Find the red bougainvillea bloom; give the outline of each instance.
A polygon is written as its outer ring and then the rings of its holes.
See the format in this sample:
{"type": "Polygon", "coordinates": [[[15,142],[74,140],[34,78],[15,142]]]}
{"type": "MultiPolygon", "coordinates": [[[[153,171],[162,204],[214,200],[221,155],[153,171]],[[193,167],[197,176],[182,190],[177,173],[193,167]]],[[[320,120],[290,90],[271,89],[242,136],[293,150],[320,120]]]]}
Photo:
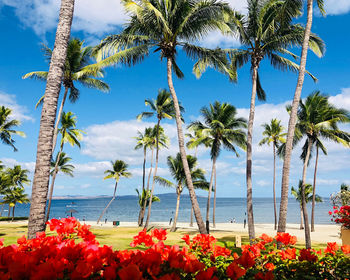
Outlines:
{"type": "Polygon", "coordinates": [[[208,280],[213,279],[211,280],[218,279],[214,274],[217,270],[217,268],[215,267],[211,267],[207,269],[207,270],[199,272],[196,276],[195,279],[198,280],[208,280]]]}
{"type": "Polygon", "coordinates": [[[258,238],[262,239],[262,240],[264,244],[267,243],[271,243],[273,240],[274,239],[266,234],[263,234],[258,238]]]}
{"type": "Polygon", "coordinates": [[[190,245],[190,238],[188,234],[184,235],[181,239],[184,240],[187,245],[190,245]]]}
{"type": "Polygon", "coordinates": [[[335,253],[339,248],[337,244],[335,243],[337,242],[328,242],[327,245],[327,247],[324,252],[327,253],[334,255],[335,255],[335,253]]]}
{"type": "Polygon", "coordinates": [[[238,279],[244,275],[246,274],[246,270],[241,268],[236,262],[232,262],[227,268],[226,270],[226,274],[229,278],[234,280],[238,279]]]}
{"type": "Polygon", "coordinates": [[[297,242],[297,238],[294,236],[292,236],[288,233],[278,232],[275,238],[276,240],[277,241],[282,243],[287,246],[289,245],[293,245],[297,242]]]}
{"type": "Polygon", "coordinates": [[[167,234],[166,230],[162,229],[154,229],[153,231],[152,229],[151,236],[154,237],[160,241],[166,240],[167,236],[167,234]]]}
{"type": "Polygon", "coordinates": [[[258,272],[255,276],[254,278],[257,280],[273,280],[274,278],[274,276],[272,272],[270,271],[265,273],[261,272],[258,272]]]}
{"type": "Polygon", "coordinates": [[[275,269],[275,265],[272,263],[266,263],[268,264],[264,264],[266,265],[264,266],[267,270],[272,271],[275,269]]]}
{"type": "Polygon", "coordinates": [[[133,237],[133,242],[131,243],[130,244],[131,247],[135,247],[139,245],[143,244],[147,247],[152,247],[150,246],[154,245],[154,242],[151,235],[146,233],[146,228],[138,233],[138,235],[133,237]]]}
{"type": "Polygon", "coordinates": [[[126,267],[118,271],[118,274],[121,280],[138,280],[143,279],[141,271],[140,271],[138,266],[135,264],[131,264],[126,267]]]}
{"type": "Polygon", "coordinates": [[[319,259],[318,258],[315,254],[314,255],[310,249],[301,249],[300,251],[300,255],[298,259],[301,261],[304,261],[315,262],[319,259]]]}
{"type": "Polygon", "coordinates": [[[255,262],[254,257],[254,255],[248,251],[243,251],[241,256],[235,261],[246,269],[250,268],[250,267],[254,266],[255,262]]]}
{"type": "Polygon", "coordinates": [[[342,247],[341,245],[341,250],[342,250],[344,254],[350,254],[350,245],[343,245],[342,247]]]}
{"type": "Polygon", "coordinates": [[[279,251],[279,253],[282,259],[287,259],[291,260],[296,258],[296,249],[294,248],[288,248],[285,250],[279,251]]]}

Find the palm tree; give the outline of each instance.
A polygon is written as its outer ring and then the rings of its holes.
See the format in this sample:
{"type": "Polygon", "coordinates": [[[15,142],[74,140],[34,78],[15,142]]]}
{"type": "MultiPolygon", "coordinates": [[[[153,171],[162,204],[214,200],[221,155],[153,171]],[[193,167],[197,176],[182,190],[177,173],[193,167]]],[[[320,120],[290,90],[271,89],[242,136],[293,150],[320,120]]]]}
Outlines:
{"type": "MultiPolygon", "coordinates": [[[[56,157],[55,164],[53,169],[53,173],[51,170],[52,179],[49,193],[48,204],[46,215],[46,221],[48,221],[50,213],[51,204],[53,193],[54,186],[57,173],[60,171],[59,165],[62,163],[61,158],[63,156],[63,150],[64,144],[68,142],[72,147],[77,145],[80,149],[80,142],[78,142],[82,140],[82,134],[85,133],[81,130],[76,128],[76,121],[77,123],[76,116],[71,112],[66,112],[68,113],[63,112],[61,120],[61,126],[58,130],[58,133],[61,134],[61,138],[60,149],[56,157]]],[[[52,160],[50,164],[52,167],[52,160]]]]}
{"type": "Polygon", "coordinates": [[[101,214],[97,221],[97,225],[111,204],[115,199],[116,191],[119,180],[122,177],[129,178],[133,175],[131,173],[127,171],[128,167],[128,164],[121,160],[114,160],[116,161],[111,161],[112,167],[112,169],[107,170],[104,172],[106,175],[103,180],[113,178],[115,181],[115,186],[113,196],[111,200],[104,209],[101,214]]]}
{"type": "Polygon", "coordinates": [[[225,15],[231,12],[227,3],[217,1],[195,0],[125,0],[122,3],[131,16],[129,22],[120,35],[112,35],[107,37],[103,41],[97,48],[97,54],[98,60],[102,60],[101,65],[106,66],[121,62],[131,65],[140,62],[150,53],[159,52],[161,59],[165,59],[167,63],[167,77],[169,89],[174,103],[175,115],[178,136],[179,148],[185,171],[187,183],[196,219],[200,233],[206,233],[205,226],[203,222],[191,178],[186,155],[179,102],[174,88],[172,75],[174,70],[177,77],[182,78],[185,76],[176,62],[177,52],[178,48],[182,48],[187,55],[192,59],[197,59],[202,58],[214,68],[225,68],[226,63],[226,57],[219,50],[213,50],[194,45],[188,42],[193,42],[198,41],[211,31],[219,29],[227,31],[228,27],[224,21],[225,15]]]}
{"type": "Polygon", "coordinates": [[[46,221],[50,220],[49,219],[52,200],[53,192],[54,185],[57,174],[60,172],[69,176],[72,177],[74,176],[73,173],[75,167],[69,163],[72,159],[66,155],[67,154],[63,152],[59,152],[56,156],[51,162],[51,175],[52,177],[50,190],[49,195],[47,210],[46,217],[46,221]]]}
{"type": "Polygon", "coordinates": [[[15,186],[15,187],[7,189],[3,198],[3,202],[2,200],[1,204],[8,204],[9,206],[9,212],[8,216],[10,216],[10,209],[12,206],[12,222],[14,219],[15,207],[17,203],[23,204],[24,203],[29,203],[29,200],[27,196],[28,195],[23,192],[25,191],[23,187],[19,186],[15,186]]]}
{"type": "Polygon", "coordinates": [[[64,68],[71,28],[74,8],[74,0],[61,0],[61,5],[58,25],[56,33],[55,44],[52,54],[45,93],[45,97],[42,110],[41,117],[36,159],[36,163],[33,182],[32,191],[30,213],[28,225],[28,238],[35,238],[37,232],[41,232],[45,230],[45,211],[49,184],[50,170],[50,165],[52,154],[54,130],[58,98],[61,86],[61,82],[64,75],[64,68]]]}
{"type": "MultiPolygon", "coordinates": [[[[311,30],[313,18],[313,0],[307,0],[307,22],[303,34],[302,45],[301,43],[302,48],[300,60],[300,67],[299,67],[297,83],[295,91],[289,119],[287,135],[286,142],[285,155],[283,165],[281,191],[280,211],[279,215],[278,232],[286,232],[287,209],[288,205],[289,181],[290,165],[292,153],[293,145],[293,140],[295,133],[295,127],[297,120],[297,113],[305,76],[307,56],[308,50],[314,43],[312,39],[312,35],[311,30]]],[[[324,9],[323,0],[316,0],[320,12],[324,15],[325,13],[324,9]]]]}
{"type": "MultiPolygon", "coordinates": [[[[138,204],[140,207],[140,209],[142,209],[144,205],[145,200],[146,202],[146,207],[148,207],[150,200],[150,192],[149,190],[146,196],[146,192],[145,188],[142,192],[142,196],[140,193],[138,189],[135,189],[136,193],[137,191],[138,199],[138,204]]],[[[152,197],[152,202],[160,202],[160,201],[159,197],[155,196],[152,197]]]]}
{"type": "MultiPolygon", "coordinates": [[[[3,192],[5,196],[4,196],[3,200],[6,201],[5,197],[7,196],[8,198],[13,200],[16,194],[17,194],[18,188],[20,188],[24,190],[24,185],[29,185],[30,181],[28,177],[29,170],[25,169],[23,169],[20,165],[16,165],[12,168],[7,168],[4,172],[3,177],[2,179],[4,188],[3,192]]],[[[10,216],[10,211],[12,206],[14,206],[12,201],[11,203],[3,203],[9,205],[8,216],[10,216]]]]}
{"type": "MultiPolygon", "coordinates": [[[[304,191],[304,186],[306,179],[307,168],[314,144],[317,151],[320,147],[324,153],[328,153],[321,140],[323,138],[338,143],[342,144],[346,147],[350,147],[350,134],[338,128],[338,123],[343,123],[350,122],[350,113],[346,110],[337,108],[330,104],[329,104],[327,96],[323,95],[318,91],[316,91],[308,96],[304,102],[301,100],[299,104],[299,108],[297,114],[297,121],[295,129],[296,133],[294,140],[294,146],[301,140],[303,136],[306,136],[306,140],[303,146],[303,153],[301,154],[301,158],[304,162],[303,166],[302,187],[302,195],[304,191]]],[[[302,203],[304,218],[306,247],[310,249],[311,243],[310,230],[306,205],[306,201],[302,198],[302,203]]],[[[291,106],[287,107],[288,112],[291,112],[291,106]]],[[[283,147],[284,153],[286,153],[286,147],[283,147]]],[[[318,150],[317,152],[316,160],[318,160],[318,150]]],[[[317,163],[316,165],[315,173],[317,170],[317,163]]]]}
{"type": "Polygon", "coordinates": [[[259,145],[268,144],[269,146],[272,142],[273,150],[273,156],[274,160],[273,167],[273,190],[274,212],[274,220],[275,218],[274,228],[276,231],[277,227],[277,216],[276,195],[275,187],[276,179],[276,148],[278,149],[280,145],[280,143],[285,143],[285,138],[286,133],[283,133],[284,128],[281,124],[281,121],[276,119],[272,119],[269,125],[266,123],[262,125],[264,127],[263,136],[266,136],[260,141],[259,145]]]}
{"type": "MultiPolygon", "coordinates": [[[[150,178],[152,173],[153,163],[153,153],[156,145],[157,125],[152,128],[145,128],[145,131],[143,135],[138,131],[139,136],[135,138],[138,140],[135,150],[143,147],[144,151],[143,175],[143,182],[142,193],[145,188],[145,172],[146,156],[146,152],[147,148],[151,149],[151,161],[150,168],[148,176],[147,185],[147,193],[149,192],[149,188],[150,178]]],[[[169,141],[168,137],[164,134],[164,129],[160,126],[158,130],[159,137],[158,144],[159,148],[167,147],[169,141]]],[[[146,207],[146,201],[144,201],[144,206],[140,210],[138,222],[139,226],[142,226],[146,207]]]]}
{"type": "MultiPolygon", "coordinates": [[[[169,168],[170,172],[172,176],[176,183],[174,183],[164,178],[158,176],[155,178],[158,183],[164,186],[176,188],[177,200],[176,209],[173,224],[170,231],[176,231],[176,226],[178,217],[180,201],[180,197],[183,190],[187,185],[186,178],[181,157],[180,153],[178,153],[175,158],[169,155],[167,159],[167,164],[169,168]]],[[[197,164],[197,158],[187,154],[188,165],[190,169],[194,187],[197,188],[208,189],[208,183],[205,178],[205,173],[204,169],[196,168],[197,164]]]]}
{"type": "MultiPolygon", "coordinates": [[[[302,190],[302,186],[303,184],[301,180],[299,180],[298,190],[296,190],[293,186],[291,189],[291,193],[296,199],[300,204],[300,210],[301,216],[300,229],[304,229],[303,214],[302,200],[303,200],[302,190]]],[[[313,190],[313,188],[311,184],[307,184],[306,182],[305,187],[305,200],[307,204],[313,200],[313,194],[312,196],[313,190]]],[[[317,195],[315,195],[315,200],[317,203],[323,201],[321,197],[317,195]]]]}
{"type": "MultiPolygon", "coordinates": [[[[203,136],[201,142],[210,147],[210,151],[212,162],[212,170],[208,194],[206,218],[206,229],[209,234],[209,217],[211,193],[213,185],[213,181],[216,170],[216,162],[221,151],[221,146],[226,149],[235,153],[238,158],[239,156],[235,146],[236,145],[243,149],[246,147],[246,133],[243,129],[247,127],[247,121],[243,118],[236,118],[237,113],[236,108],[232,105],[228,103],[221,103],[217,101],[213,104],[209,104],[209,108],[204,107],[200,110],[201,116],[204,120],[204,123],[199,121],[193,122],[188,127],[196,131],[199,130],[203,136]]],[[[213,208],[213,223],[215,228],[215,208],[213,208]]],[[[213,193],[216,199],[216,187],[213,193]]]]}
{"type": "Polygon", "coordinates": [[[15,127],[19,126],[21,124],[19,120],[11,119],[12,110],[9,108],[4,107],[6,106],[0,106],[0,139],[3,143],[12,147],[14,151],[17,151],[17,149],[14,144],[15,144],[15,140],[13,139],[12,135],[18,135],[24,137],[25,137],[25,133],[21,131],[15,130],[15,127]]]}
{"type": "MultiPolygon", "coordinates": [[[[295,59],[298,57],[287,49],[289,48],[301,46],[303,41],[302,39],[305,29],[299,24],[294,24],[293,19],[301,14],[301,10],[302,6],[300,1],[252,0],[248,2],[248,14],[243,16],[238,13],[234,13],[231,18],[233,29],[238,31],[240,42],[244,48],[239,49],[235,49],[228,51],[231,61],[231,72],[236,73],[237,69],[250,62],[252,77],[252,87],[248,125],[247,142],[246,174],[247,188],[247,207],[249,239],[253,240],[255,235],[252,194],[252,152],[253,130],[256,96],[261,100],[265,100],[266,96],[261,84],[259,76],[259,68],[261,63],[264,59],[268,59],[273,67],[279,70],[285,71],[289,70],[295,72],[299,70],[299,65],[284,57],[287,55],[295,59]]],[[[322,40],[314,34],[310,34],[310,49],[319,56],[323,55],[324,47],[322,40]]],[[[231,74],[236,80],[237,74],[231,74]]],[[[309,73],[314,80],[315,78],[309,73]]]]}
{"type": "MultiPolygon", "coordinates": [[[[156,115],[157,119],[156,132],[156,158],[154,171],[153,176],[151,192],[150,201],[148,208],[148,212],[146,221],[145,228],[147,228],[149,223],[151,211],[152,201],[152,197],[154,192],[155,178],[157,173],[159,154],[159,129],[160,123],[163,118],[172,119],[175,115],[173,101],[171,100],[170,93],[164,89],[158,91],[158,94],[156,100],[146,99],[145,104],[151,108],[152,112],[143,112],[137,116],[137,119],[140,120],[143,118],[148,118],[156,115]]],[[[183,109],[181,106],[181,112],[183,109]]]]}
{"type": "MultiPolygon", "coordinates": [[[[63,97],[60,106],[56,121],[53,143],[53,148],[52,152],[54,152],[56,144],[59,124],[68,93],[69,91],[69,99],[73,104],[80,98],[80,91],[75,85],[77,82],[86,87],[95,89],[106,92],[109,92],[109,85],[97,78],[103,78],[105,72],[96,64],[91,64],[92,46],[83,47],[84,41],[73,37],[68,43],[67,56],[65,63],[62,83],[65,89],[63,97]]],[[[29,78],[47,81],[48,71],[36,71],[28,73],[23,76],[23,79],[29,78]]],[[[43,52],[48,61],[50,61],[52,56],[52,50],[43,44],[43,52]]],[[[36,107],[43,102],[45,96],[42,96],[36,106],[36,107]]]]}

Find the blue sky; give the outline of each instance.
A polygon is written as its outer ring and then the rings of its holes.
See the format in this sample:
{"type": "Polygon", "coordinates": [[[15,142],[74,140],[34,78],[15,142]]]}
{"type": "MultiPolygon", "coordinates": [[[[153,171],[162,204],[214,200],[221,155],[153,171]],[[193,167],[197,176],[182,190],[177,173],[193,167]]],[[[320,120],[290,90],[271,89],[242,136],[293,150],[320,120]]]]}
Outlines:
{"type": "MultiPolygon", "coordinates": [[[[82,144],[81,150],[66,146],[66,151],[73,159],[76,169],[74,179],[59,175],[56,182],[55,195],[75,195],[92,196],[112,193],[113,181],[102,181],[104,171],[109,167],[109,160],[122,159],[129,163],[133,178],[120,180],[119,195],[135,194],[134,188],[141,186],[142,151],[134,151],[136,131],[155,124],[150,120],[139,122],[135,120],[137,114],[147,109],[144,105],[144,98],[155,98],[158,90],[167,86],[165,65],[157,55],[152,55],[141,64],[131,68],[119,67],[107,69],[105,80],[110,84],[111,91],[107,94],[79,87],[82,96],[76,104],[67,104],[64,110],[74,112],[78,119],[78,127],[87,132],[82,144]]],[[[48,66],[43,58],[40,48],[42,41],[53,47],[59,0],[0,0],[0,22],[2,38],[0,50],[3,55],[0,67],[0,103],[13,108],[16,117],[22,121],[21,129],[28,135],[25,139],[16,138],[19,151],[15,153],[8,146],[0,145],[0,159],[9,166],[20,164],[29,169],[32,177],[35,164],[36,146],[41,111],[34,108],[38,99],[44,92],[45,84],[38,81],[22,80],[22,75],[33,70],[47,70],[48,66]]],[[[306,96],[314,90],[318,89],[330,95],[330,101],[336,105],[350,109],[350,58],[345,52],[350,42],[348,27],[350,23],[350,1],[326,0],[327,17],[323,18],[316,15],[312,30],[324,39],[327,49],[325,57],[321,59],[310,53],[307,68],[320,79],[316,85],[309,77],[306,77],[302,97],[306,96]]],[[[262,82],[267,95],[267,102],[257,102],[254,137],[253,172],[253,195],[257,197],[269,197],[272,192],[272,148],[257,146],[261,138],[262,124],[275,117],[279,118],[287,127],[288,117],[284,105],[289,104],[294,92],[297,76],[292,73],[282,73],[272,69],[268,62],[264,62],[260,70],[262,82]]],[[[188,59],[180,51],[179,64],[185,74],[185,80],[175,80],[175,85],[179,98],[186,110],[185,119],[187,124],[199,117],[199,109],[213,101],[229,102],[238,108],[239,115],[247,117],[250,98],[251,86],[248,66],[240,70],[238,84],[231,84],[223,75],[209,70],[198,81],[192,73],[193,62],[188,59]]],[[[127,18],[117,0],[77,0],[72,35],[85,40],[86,44],[95,44],[106,35],[118,32],[127,18]]],[[[317,191],[322,197],[338,190],[342,182],[350,183],[349,170],[350,151],[341,146],[327,143],[329,156],[320,156],[317,191]]],[[[245,197],[245,155],[241,151],[241,157],[237,159],[231,153],[223,152],[218,162],[218,197],[245,197]]],[[[164,127],[171,140],[171,145],[168,150],[161,150],[159,174],[163,176],[169,176],[165,163],[166,156],[176,154],[178,149],[174,121],[164,121],[164,127]]],[[[235,38],[226,38],[219,34],[213,33],[203,40],[202,44],[211,47],[221,46],[230,47],[240,47],[235,38]]],[[[300,152],[296,148],[292,162],[291,182],[294,186],[301,176],[302,166],[298,157],[300,152]]],[[[202,148],[198,151],[200,167],[206,169],[208,180],[211,163],[208,151],[202,148]]],[[[246,0],[232,1],[232,6],[244,12],[246,0]]],[[[278,161],[277,188],[279,191],[282,162],[278,161]]],[[[314,163],[312,160],[308,173],[308,179],[311,183],[314,163]]],[[[170,192],[171,190],[156,186],[156,193],[170,192]]],[[[344,129],[350,132],[350,125],[345,125],[344,129]]],[[[27,191],[29,194],[32,188],[28,186],[27,191]]],[[[305,22],[303,17],[297,21],[305,22]]]]}

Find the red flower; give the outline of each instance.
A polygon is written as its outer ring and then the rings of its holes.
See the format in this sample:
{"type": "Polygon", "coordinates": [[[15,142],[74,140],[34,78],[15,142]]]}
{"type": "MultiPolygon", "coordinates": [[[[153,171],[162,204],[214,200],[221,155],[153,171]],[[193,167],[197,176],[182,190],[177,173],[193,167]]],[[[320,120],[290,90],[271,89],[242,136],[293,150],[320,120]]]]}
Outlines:
{"type": "Polygon", "coordinates": [[[239,267],[237,263],[236,262],[232,262],[227,268],[226,270],[226,274],[229,278],[234,280],[238,279],[244,275],[246,274],[246,270],[239,267]]]}
{"type": "Polygon", "coordinates": [[[324,252],[327,253],[334,255],[335,255],[335,253],[339,248],[337,244],[335,243],[337,242],[328,242],[327,245],[327,247],[324,252]]]}
{"type": "Polygon", "coordinates": [[[280,255],[282,259],[295,259],[296,257],[296,249],[294,248],[288,248],[285,250],[283,250],[279,252],[280,255]]]}
{"type": "Polygon", "coordinates": [[[214,274],[217,270],[217,269],[216,267],[211,267],[207,269],[207,270],[199,272],[196,276],[195,279],[198,280],[203,280],[218,279],[216,278],[218,277],[214,276],[214,274]]]}
{"type": "Polygon", "coordinates": [[[275,265],[272,263],[267,263],[266,265],[265,263],[265,268],[270,271],[273,271],[275,269],[275,265]]]}
{"type": "Polygon", "coordinates": [[[267,243],[271,243],[273,240],[274,239],[266,234],[262,234],[259,238],[263,240],[264,244],[267,243]]]}
{"type": "Polygon", "coordinates": [[[300,251],[300,255],[298,259],[300,260],[298,261],[303,261],[305,260],[311,262],[315,262],[319,259],[318,258],[315,254],[314,255],[310,249],[303,249],[301,250],[300,251]]]}
{"type": "Polygon", "coordinates": [[[188,234],[184,235],[181,239],[184,240],[187,245],[190,245],[190,238],[188,234]]]}
{"type": "Polygon", "coordinates": [[[151,236],[154,237],[160,241],[166,240],[167,236],[167,234],[166,230],[162,229],[155,229],[151,232],[151,236]]]}
{"type": "Polygon", "coordinates": [[[254,278],[258,280],[258,279],[261,280],[270,280],[274,279],[274,276],[272,272],[270,271],[265,273],[261,272],[258,272],[255,276],[254,278]]]}
{"type": "Polygon", "coordinates": [[[295,236],[292,236],[288,233],[278,232],[275,238],[276,240],[277,241],[282,243],[287,246],[290,245],[294,245],[296,243],[297,239],[295,236]]]}
{"type": "Polygon", "coordinates": [[[250,267],[254,266],[255,262],[254,257],[253,259],[252,253],[248,252],[249,251],[244,251],[241,256],[237,259],[237,263],[244,267],[246,269],[250,268],[250,267]]]}
{"type": "Polygon", "coordinates": [[[143,279],[142,274],[139,269],[139,267],[135,264],[130,264],[126,267],[125,267],[118,271],[118,274],[121,280],[136,280],[143,279]]]}
{"type": "Polygon", "coordinates": [[[341,250],[342,250],[344,254],[350,254],[350,245],[343,245],[342,247],[341,245],[341,250]]]}

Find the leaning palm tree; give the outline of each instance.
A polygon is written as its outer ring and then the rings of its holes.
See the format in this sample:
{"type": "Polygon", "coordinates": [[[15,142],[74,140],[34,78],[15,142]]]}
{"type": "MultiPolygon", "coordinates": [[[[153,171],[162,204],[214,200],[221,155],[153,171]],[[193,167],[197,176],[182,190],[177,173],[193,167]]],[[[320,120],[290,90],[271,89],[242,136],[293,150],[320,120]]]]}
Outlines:
{"type": "Polygon", "coordinates": [[[12,206],[12,221],[14,220],[15,208],[16,204],[19,203],[21,204],[26,203],[24,204],[29,203],[29,200],[27,194],[24,193],[24,188],[20,186],[16,186],[12,188],[10,188],[6,191],[2,201],[1,204],[8,204],[9,206],[9,212],[8,216],[10,216],[10,210],[12,206]]]}
{"type": "MultiPolygon", "coordinates": [[[[303,166],[302,181],[302,195],[304,191],[308,166],[313,147],[316,146],[317,151],[320,147],[325,154],[328,152],[321,141],[322,138],[338,143],[342,144],[346,147],[350,147],[350,134],[337,128],[339,123],[343,123],[350,122],[350,113],[346,110],[337,108],[330,104],[329,104],[327,96],[323,95],[317,90],[306,98],[305,102],[301,100],[299,104],[299,108],[297,113],[296,134],[294,138],[294,146],[301,141],[303,136],[305,136],[306,140],[303,146],[303,153],[301,154],[301,158],[304,162],[303,166]]],[[[305,199],[302,199],[302,203],[305,227],[305,239],[307,248],[311,248],[311,240],[308,216],[305,199]]],[[[286,152],[286,144],[280,147],[284,155],[286,152]]],[[[291,111],[291,106],[288,106],[287,109],[290,114],[291,111]]],[[[317,153],[316,160],[318,157],[317,153]]],[[[317,166],[315,171],[317,171],[317,166]]]]}
{"type": "Polygon", "coordinates": [[[59,172],[69,176],[73,177],[74,168],[76,168],[72,165],[68,163],[72,160],[72,159],[63,152],[59,152],[56,156],[51,162],[51,177],[52,175],[51,183],[51,187],[50,187],[48,203],[46,217],[46,221],[48,221],[50,216],[51,203],[52,203],[53,190],[56,177],[59,172]]]}
{"type": "MultiPolygon", "coordinates": [[[[146,106],[150,106],[151,112],[143,112],[137,116],[137,119],[140,120],[143,118],[149,118],[156,115],[157,119],[156,132],[156,153],[155,166],[153,176],[151,192],[150,201],[148,208],[147,218],[145,224],[145,228],[147,228],[149,223],[151,211],[152,202],[152,198],[154,191],[155,182],[155,178],[157,174],[158,163],[159,157],[159,129],[161,120],[165,118],[172,119],[175,115],[174,107],[173,102],[168,91],[164,89],[158,91],[158,94],[156,100],[146,99],[145,102],[146,106]]],[[[181,112],[183,109],[181,106],[181,112]]]]}
{"type": "MultiPolygon", "coordinates": [[[[253,127],[254,121],[256,96],[261,100],[265,100],[266,96],[261,84],[259,74],[260,63],[265,59],[269,60],[272,66],[278,70],[298,72],[300,66],[285,57],[288,56],[295,59],[298,57],[287,49],[289,48],[302,46],[305,28],[298,24],[293,23],[294,18],[300,15],[302,6],[301,1],[287,0],[282,1],[270,0],[249,0],[247,8],[248,12],[245,16],[238,13],[234,13],[231,18],[233,29],[237,30],[242,48],[228,51],[231,61],[231,72],[236,73],[237,68],[243,67],[246,63],[250,63],[252,78],[252,87],[248,125],[247,138],[246,174],[247,192],[247,207],[249,239],[253,240],[255,235],[252,194],[252,155],[253,127]]],[[[314,34],[311,34],[309,47],[317,56],[322,56],[324,49],[324,45],[321,39],[314,34]]],[[[314,80],[316,78],[309,73],[314,80]]],[[[232,77],[238,77],[235,73],[232,77]]]]}
{"type": "Polygon", "coordinates": [[[116,160],[115,162],[111,161],[112,167],[112,169],[107,170],[104,172],[106,175],[103,180],[108,179],[112,179],[112,177],[115,181],[115,186],[112,199],[110,201],[107,205],[103,210],[100,216],[97,221],[97,225],[111,204],[115,199],[116,191],[118,183],[121,177],[129,178],[133,175],[131,173],[127,171],[128,167],[128,164],[121,160],[116,160]]]}
{"type": "Polygon", "coordinates": [[[263,136],[265,136],[259,143],[259,145],[268,144],[268,145],[272,144],[273,148],[273,159],[274,157],[273,164],[273,192],[274,214],[274,229],[277,230],[277,217],[276,194],[275,185],[276,181],[276,148],[278,149],[280,145],[280,143],[285,143],[285,138],[286,133],[283,133],[284,129],[285,128],[281,125],[281,121],[276,119],[272,119],[269,125],[266,123],[262,125],[264,127],[263,136]]]}
{"type": "MultiPolygon", "coordinates": [[[[244,150],[246,147],[246,133],[243,129],[247,128],[247,121],[243,118],[238,118],[236,108],[232,105],[228,103],[221,103],[217,101],[213,104],[209,104],[209,108],[204,107],[200,110],[201,116],[204,120],[204,124],[200,121],[192,122],[189,126],[190,129],[201,131],[202,136],[202,140],[200,140],[203,144],[210,147],[210,153],[212,161],[212,169],[209,187],[206,214],[206,229],[209,234],[209,217],[211,194],[213,186],[214,175],[216,171],[216,162],[220,154],[222,147],[230,151],[234,152],[237,157],[239,157],[236,145],[244,150]]],[[[213,208],[213,223],[215,228],[215,205],[213,208]]],[[[214,190],[214,196],[216,199],[216,187],[214,190]]]]}
{"type": "Polygon", "coordinates": [[[45,230],[45,212],[50,173],[50,163],[52,154],[54,130],[57,107],[57,103],[62,81],[64,74],[64,68],[69,40],[74,8],[74,0],[61,0],[61,5],[59,18],[55,41],[55,46],[52,53],[52,58],[50,62],[50,68],[48,73],[45,94],[41,116],[40,127],[37,149],[35,170],[32,191],[30,213],[28,225],[28,238],[35,238],[37,232],[41,232],[45,230]]]}
{"type": "MultiPolygon", "coordinates": [[[[288,205],[289,181],[290,165],[292,153],[293,144],[293,140],[295,133],[295,127],[297,119],[297,113],[305,76],[308,50],[314,43],[312,39],[312,35],[311,30],[313,18],[313,6],[314,0],[305,0],[307,3],[307,22],[303,34],[302,45],[301,43],[302,48],[300,60],[300,65],[298,73],[298,77],[292,105],[290,115],[288,126],[286,142],[286,149],[283,165],[280,208],[278,228],[278,232],[286,232],[287,209],[288,205]]],[[[316,0],[320,12],[324,15],[325,13],[323,4],[324,0],[316,0]]]]}
{"type": "Polygon", "coordinates": [[[77,145],[80,149],[80,141],[82,140],[82,136],[84,132],[81,130],[76,128],[76,121],[77,123],[76,116],[71,112],[66,112],[68,113],[63,112],[61,120],[61,126],[58,130],[58,132],[61,136],[60,149],[56,157],[54,169],[51,173],[52,177],[48,200],[48,205],[46,215],[46,221],[48,221],[49,217],[53,192],[56,176],[59,171],[59,164],[61,163],[61,159],[62,155],[66,155],[63,152],[64,144],[68,142],[72,147],[77,145]]]}
{"type": "MultiPolygon", "coordinates": [[[[150,180],[153,168],[154,148],[156,148],[157,130],[158,132],[158,149],[163,148],[167,148],[169,143],[169,138],[165,135],[164,130],[161,126],[157,127],[157,125],[156,125],[152,128],[146,128],[145,131],[142,142],[142,144],[139,139],[138,143],[135,148],[137,149],[145,145],[150,149],[151,149],[151,160],[150,167],[148,175],[147,184],[146,188],[144,188],[145,182],[143,178],[143,189],[145,189],[147,193],[149,192],[150,180]]],[[[148,206],[147,204],[146,206],[146,201],[144,201],[144,206],[140,208],[139,219],[139,226],[142,226],[144,218],[145,211],[148,206]]],[[[145,157],[144,160],[144,168],[143,172],[145,175],[145,157]]]]}
{"type": "MultiPolygon", "coordinates": [[[[53,143],[53,153],[55,149],[57,139],[59,122],[60,122],[67,96],[69,91],[69,99],[73,104],[80,98],[80,92],[75,84],[78,83],[88,88],[96,89],[101,91],[108,92],[109,88],[108,84],[97,78],[103,78],[105,72],[96,64],[92,64],[91,55],[93,49],[91,46],[83,47],[84,42],[76,38],[71,38],[68,44],[67,57],[65,62],[63,80],[62,78],[62,83],[65,89],[56,120],[53,143]]],[[[29,78],[47,81],[48,71],[36,71],[28,73],[23,76],[23,79],[29,78]]],[[[45,45],[43,45],[43,51],[46,58],[50,62],[52,55],[52,50],[45,45]]],[[[42,96],[37,103],[36,107],[43,102],[45,96],[42,96]]]]}
{"type": "MultiPolygon", "coordinates": [[[[180,197],[182,192],[185,187],[187,187],[186,178],[181,157],[180,153],[178,153],[175,158],[169,155],[167,159],[167,164],[169,168],[171,175],[175,181],[174,183],[164,178],[158,176],[155,178],[158,183],[164,186],[169,187],[174,187],[176,190],[177,198],[176,209],[174,219],[172,226],[170,230],[172,232],[176,231],[176,226],[178,217],[180,202],[180,197]]],[[[196,168],[197,164],[197,158],[187,154],[187,160],[191,173],[191,177],[193,181],[193,184],[195,188],[207,189],[209,185],[204,176],[205,172],[204,169],[196,168]]]]}
{"type": "MultiPolygon", "coordinates": [[[[291,189],[291,193],[296,199],[299,202],[300,206],[300,212],[301,216],[300,229],[304,229],[303,214],[302,199],[303,201],[302,188],[302,182],[303,181],[299,180],[299,183],[297,191],[293,186],[291,189]]],[[[305,192],[304,190],[305,196],[305,200],[307,204],[313,200],[313,194],[312,196],[313,191],[313,188],[311,184],[307,184],[306,182],[305,187],[305,192]]],[[[319,195],[315,195],[315,200],[317,203],[323,201],[321,197],[319,195]]]]}
{"type": "Polygon", "coordinates": [[[12,111],[11,109],[1,105],[0,110],[0,138],[1,142],[12,147],[14,151],[17,151],[17,149],[14,144],[15,144],[15,141],[12,136],[14,135],[18,135],[24,137],[25,137],[25,133],[21,131],[16,130],[15,128],[21,124],[19,120],[12,119],[11,117],[12,111]]]}
{"type": "Polygon", "coordinates": [[[180,107],[173,83],[173,70],[178,78],[185,77],[176,61],[178,48],[182,48],[191,59],[203,58],[209,64],[215,68],[226,68],[226,56],[217,50],[212,50],[189,43],[200,40],[211,31],[220,29],[224,31],[229,29],[224,20],[226,15],[231,12],[227,3],[213,0],[123,0],[123,5],[131,17],[125,29],[118,35],[112,35],[105,38],[96,50],[98,60],[102,60],[101,65],[106,66],[122,62],[130,65],[140,62],[150,53],[159,52],[161,59],[166,59],[168,85],[174,104],[178,136],[179,148],[184,166],[189,191],[197,223],[201,234],[206,232],[192,182],[187,162],[182,125],[180,107]]]}

